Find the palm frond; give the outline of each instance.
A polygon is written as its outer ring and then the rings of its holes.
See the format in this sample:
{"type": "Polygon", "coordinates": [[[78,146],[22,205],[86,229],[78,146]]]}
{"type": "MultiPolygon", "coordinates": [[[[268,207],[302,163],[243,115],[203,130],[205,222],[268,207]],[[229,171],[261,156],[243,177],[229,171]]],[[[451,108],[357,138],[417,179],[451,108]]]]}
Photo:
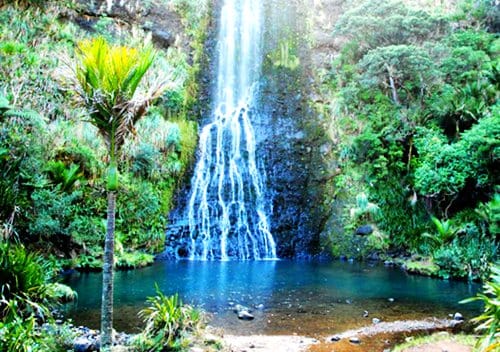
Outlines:
{"type": "Polygon", "coordinates": [[[115,152],[120,150],[124,143],[127,136],[133,129],[134,124],[144,115],[148,106],[167,88],[165,83],[156,85],[154,90],[148,89],[145,93],[137,94],[139,85],[155,59],[155,53],[151,46],[146,46],[140,49],[110,45],[103,37],[81,42],[78,47],[77,57],[78,62],[74,70],[74,78],[73,83],[82,103],[90,112],[91,121],[99,130],[105,139],[108,146],[115,145],[115,152]]]}

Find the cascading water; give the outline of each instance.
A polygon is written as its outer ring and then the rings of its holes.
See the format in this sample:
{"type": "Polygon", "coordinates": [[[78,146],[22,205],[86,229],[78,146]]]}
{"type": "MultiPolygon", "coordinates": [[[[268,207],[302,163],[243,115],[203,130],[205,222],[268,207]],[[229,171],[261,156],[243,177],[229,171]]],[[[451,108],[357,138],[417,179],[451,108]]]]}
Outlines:
{"type": "Polygon", "coordinates": [[[192,186],[187,208],[189,236],[183,245],[189,259],[207,260],[218,259],[222,260],[235,259],[276,259],[276,245],[270,230],[268,217],[269,207],[266,201],[263,169],[256,159],[256,145],[252,120],[260,118],[256,103],[258,83],[260,76],[262,57],[262,35],[263,15],[262,0],[225,0],[221,10],[220,27],[218,38],[218,67],[214,97],[214,107],[212,121],[202,128],[200,135],[200,144],[199,157],[192,181],[192,186]]]}

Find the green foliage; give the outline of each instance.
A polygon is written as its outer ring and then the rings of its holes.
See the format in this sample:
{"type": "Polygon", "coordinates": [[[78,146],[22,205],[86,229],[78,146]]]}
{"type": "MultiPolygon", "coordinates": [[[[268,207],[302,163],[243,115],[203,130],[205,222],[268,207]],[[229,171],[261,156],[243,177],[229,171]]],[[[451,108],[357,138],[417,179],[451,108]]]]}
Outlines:
{"type": "Polygon", "coordinates": [[[143,331],[138,337],[135,343],[137,347],[140,351],[179,351],[189,343],[187,339],[188,334],[192,333],[199,329],[203,319],[202,312],[188,305],[183,305],[177,294],[170,297],[165,296],[156,285],[156,296],[147,298],[149,306],[141,311],[139,315],[144,321],[146,325],[143,331]]]}
{"type": "Polygon", "coordinates": [[[485,204],[481,204],[476,211],[479,216],[487,223],[487,227],[489,234],[493,237],[500,235],[500,196],[497,192],[491,201],[485,204]]]}
{"type": "Polygon", "coordinates": [[[478,342],[476,346],[480,352],[496,351],[500,346],[499,340],[500,338],[500,268],[498,264],[494,264],[491,269],[492,272],[489,280],[484,283],[483,289],[483,293],[479,293],[476,297],[470,298],[462,301],[459,303],[468,303],[474,301],[481,301],[484,305],[484,310],[482,314],[471,320],[478,325],[475,330],[482,332],[483,336],[478,342]]]}
{"type": "Polygon", "coordinates": [[[51,298],[63,303],[70,302],[76,300],[78,296],[76,291],[75,291],[68,286],[60,283],[50,283],[47,287],[47,292],[48,294],[51,298]]]}
{"type": "Polygon", "coordinates": [[[396,104],[400,104],[401,100],[406,103],[411,100],[422,99],[428,90],[432,89],[432,86],[438,83],[439,78],[434,67],[434,65],[428,53],[418,47],[411,45],[393,45],[376,48],[369,51],[358,63],[361,72],[360,83],[369,89],[375,87],[386,92],[391,92],[392,98],[396,104]]]}
{"type": "Polygon", "coordinates": [[[61,161],[50,161],[46,167],[46,171],[49,173],[51,181],[60,186],[61,190],[65,192],[69,192],[73,190],[78,182],[80,182],[84,179],[83,174],[78,170],[80,169],[79,165],[72,164],[68,167],[61,161]]]}
{"type": "Polygon", "coordinates": [[[58,192],[58,189],[41,188],[34,191],[31,197],[33,204],[32,212],[28,215],[30,235],[36,238],[45,239],[61,237],[66,237],[70,235],[70,228],[75,212],[75,202],[81,197],[81,193],[75,192],[70,194],[58,192]]]}
{"type": "Polygon", "coordinates": [[[268,57],[271,61],[274,66],[279,67],[285,68],[293,71],[298,68],[300,64],[300,60],[296,52],[297,51],[293,44],[293,41],[289,40],[282,40],[279,44],[279,48],[275,51],[269,54],[268,53],[268,57]]]}
{"type": "Polygon", "coordinates": [[[136,251],[137,252],[126,252],[118,253],[115,264],[116,268],[121,269],[132,269],[144,267],[151,265],[154,261],[154,256],[150,254],[136,251]]]}
{"type": "Polygon", "coordinates": [[[431,215],[431,219],[437,231],[437,234],[432,234],[424,233],[422,236],[430,239],[439,246],[441,246],[447,243],[452,240],[456,233],[456,230],[452,226],[450,220],[441,220],[431,215]]]}
{"type": "Polygon", "coordinates": [[[449,144],[444,136],[436,130],[422,129],[415,140],[415,145],[420,155],[415,172],[415,186],[420,193],[430,197],[449,196],[457,195],[466,186],[467,182],[473,181],[477,188],[482,188],[496,181],[493,170],[500,160],[500,116],[496,113],[482,119],[469,130],[463,133],[459,141],[449,144]]]}
{"type": "Polygon", "coordinates": [[[458,20],[465,20],[469,22],[471,26],[478,27],[483,26],[492,32],[498,32],[499,27],[500,11],[497,3],[493,0],[466,0],[461,2],[455,17],[458,20]]]}
{"type": "Polygon", "coordinates": [[[368,201],[368,197],[366,193],[359,193],[356,197],[356,205],[350,209],[349,216],[350,214],[350,222],[348,226],[348,229],[352,230],[356,227],[368,223],[374,223],[380,214],[380,209],[377,204],[368,201]]]}
{"type": "Polygon", "coordinates": [[[162,205],[161,192],[164,188],[157,189],[150,183],[144,182],[139,180],[129,179],[122,188],[117,201],[118,206],[117,213],[117,225],[125,237],[123,243],[136,249],[139,245],[153,251],[160,251],[163,247],[165,238],[166,218],[166,214],[162,212],[162,205]]]}
{"type": "Polygon", "coordinates": [[[424,258],[425,259],[415,260],[410,259],[404,262],[403,266],[408,272],[427,276],[438,276],[440,267],[433,262],[432,259],[424,258]]]}
{"type": "MultiPolygon", "coordinates": [[[[433,258],[440,268],[440,276],[467,277],[471,279],[484,278],[488,271],[487,264],[497,259],[497,235],[490,230],[491,225],[497,233],[496,220],[492,220],[489,205],[483,205],[474,212],[480,201],[491,198],[498,183],[500,112],[498,102],[498,37],[482,27],[485,12],[481,9],[483,20],[472,19],[466,14],[459,24],[439,14],[418,10],[402,2],[390,1],[383,4],[366,1],[343,13],[334,30],[348,39],[333,63],[331,73],[322,76],[323,101],[333,101],[334,110],[319,103],[318,113],[334,116],[330,123],[335,126],[335,155],[340,171],[335,177],[335,196],[345,203],[344,214],[349,212],[356,196],[362,192],[370,193],[370,201],[378,206],[380,214],[376,219],[377,229],[388,239],[390,247],[433,258]],[[430,215],[445,219],[438,224],[430,215]]],[[[348,235],[343,237],[335,233],[329,245],[335,254],[350,253],[349,247],[363,249],[362,245],[348,235]],[[348,246],[340,243],[344,238],[348,246]]],[[[468,1],[468,9],[491,8],[491,1],[468,1]]],[[[360,224],[350,216],[343,216],[343,224],[347,233],[360,224]]]]}
{"type": "Polygon", "coordinates": [[[0,281],[1,285],[0,290],[1,299],[0,304],[0,318],[10,320],[18,314],[25,315],[37,315],[42,317],[48,314],[47,304],[49,303],[49,297],[47,293],[47,287],[46,283],[53,273],[42,259],[36,254],[27,252],[24,247],[6,242],[0,242],[0,281]]]}
{"type": "MultiPolygon", "coordinates": [[[[65,53],[73,52],[75,44],[93,36],[70,21],[58,19],[62,11],[68,11],[64,2],[47,2],[46,10],[34,7],[22,8],[4,4],[0,13],[0,151],[0,232],[2,237],[17,238],[43,250],[43,254],[56,254],[58,258],[63,257],[65,265],[83,270],[100,270],[102,266],[102,248],[104,238],[106,201],[103,196],[106,156],[109,146],[99,136],[99,130],[88,121],[80,121],[84,111],[74,107],[71,94],[62,94],[59,80],[62,73],[68,78],[70,72],[60,68],[72,60],[65,53]]],[[[128,253],[160,251],[164,244],[166,217],[173,201],[173,196],[184,175],[193,161],[197,143],[197,123],[187,120],[189,110],[196,98],[196,91],[193,87],[196,70],[201,58],[188,55],[183,48],[172,48],[165,52],[156,53],[156,59],[150,68],[161,81],[154,80],[148,75],[143,76],[146,85],[135,89],[134,102],[138,102],[146,91],[150,92],[167,80],[171,80],[170,90],[162,96],[149,117],[134,126],[135,137],[124,148],[117,180],[134,181],[124,187],[124,195],[118,199],[119,206],[126,202],[123,212],[119,213],[117,231],[123,233],[123,241],[128,253]],[[173,118],[175,122],[167,122],[165,118],[173,118]]],[[[144,43],[146,35],[139,30],[132,38],[127,31],[115,31],[114,18],[100,19],[96,29],[112,43],[144,43]]],[[[93,66],[88,72],[90,82],[116,87],[122,83],[122,97],[130,96],[135,85],[137,70],[123,81],[105,81],[110,78],[93,66]]],[[[201,41],[207,12],[192,2],[189,11],[195,11],[198,19],[193,39],[201,53],[201,41]]],[[[140,254],[138,262],[149,262],[151,257],[140,254]]],[[[135,112],[140,112],[141,108],[140,104],[133,106],[135,112]]],[[[95,98],[100,94],[94,88],[95,98]]],[[[126,68],[117,64],[116,69],[126,68]]],[[[92,90],[91,84],[85,88],[92,90]]]]}
{"type": "Polygon", "coordinates": [[[360,44],[361,48],[373,48],[393,45],[422,43],[422,42],[433,38],[440,37],[447,28],[447,23],[444,18],[430,14],[421,10],[415,10],[408,7],[401,1],[388,1],[381,3],[375,3],[371,1],[364,1],[357,7],[344,13],[336,24],[335,31],[336,34],[343,34],[360,44]]]}
{"type": "MultiPolygon", "coordinates": [[[[89,255],[83,254],[78,257],[75,267],[79,270],[84,271],[101,271],[103,267],[103,261],[101,258],[97,258],[97,254],[91,252],[91,254],[89,255]]],[[[100,252],[101,256],[102,254],[102,249],[100,252]]]]}
{"type": "Polygon", "coordinates": [[[55,274],[51,265],[47,262],[37,253],[30,253],[20,245],[1,241],[0,247],[0,351],[4,352],[17,351],[24,352],[66,351],[71,347],[74,336],[67,325],[55,327],[50,311],[58,302],[74,298],[75,294],[68,286],[48,282],[55,274]],[[47,320],[52,324],[39,325],[47,320]]]}
{"type": "Polygon", "coordinates": [[[490,263],[494,262],[498,254],[498,246],[494,238],[490,238],[480,233],[478,227],[473,224],[469,224],[464,230],[463,234],[455,239],[451,242],[438,248],[433,254],[434,261],[440,268],[439,275],[445,278],[453,277],[464,278],[471,280],[485,279],[489,273],[489,269],[490,263]]]}
{"type": "Polygon", "coordinates": [[[0,351],[5,352],[9,352],[13,351],[20,352],[66,352],[72,349],[75,335],[68,324],[60,325],[56,325],[53,323],[45,324],[40,328],[35,317],[23,318],[17,316],[9,322],[0,321],[0,351]]]}

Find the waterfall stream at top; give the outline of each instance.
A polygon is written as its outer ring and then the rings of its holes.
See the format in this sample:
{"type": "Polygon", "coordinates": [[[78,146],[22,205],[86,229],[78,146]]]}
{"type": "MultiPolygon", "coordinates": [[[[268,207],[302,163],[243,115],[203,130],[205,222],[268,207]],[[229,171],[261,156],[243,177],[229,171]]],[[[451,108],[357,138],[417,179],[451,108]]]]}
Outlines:
{"type": "Polygon", "coordinates": [[[186,257],[193,260],[268,259],[276,259],[276,245],[270,230],[269,218],[270,206],[266,201],[265,188],[265,174],[261,163],[256,156],[255,134],[252,121],[261,117],[256,105],[262,61],[262,43],[263,9],[262,0],[224,0],[220,14],[220,26],[217,40],[218,60],[216,83],[214,87],[212,116],[210,122],[202,128],[200,134],[198,158],[193,177],[185,215],[189,230],[184,236],[183,251],[186,257]]]}

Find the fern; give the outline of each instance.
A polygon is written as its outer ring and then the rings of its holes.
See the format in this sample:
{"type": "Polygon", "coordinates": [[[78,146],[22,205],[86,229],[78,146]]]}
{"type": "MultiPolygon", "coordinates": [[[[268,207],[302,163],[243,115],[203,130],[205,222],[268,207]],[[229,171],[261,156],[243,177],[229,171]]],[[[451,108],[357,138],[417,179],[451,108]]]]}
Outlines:
{"type": "Polygon", "coordinates": [[[0,95],[0,118],[9,117],[17,117],[23,119],[29,120],[34,122],[38,122],[43,119],[40,114],[33,110],[27,109],[17,108],[11,105],[8,99],[4,96],[0,95]]]}

